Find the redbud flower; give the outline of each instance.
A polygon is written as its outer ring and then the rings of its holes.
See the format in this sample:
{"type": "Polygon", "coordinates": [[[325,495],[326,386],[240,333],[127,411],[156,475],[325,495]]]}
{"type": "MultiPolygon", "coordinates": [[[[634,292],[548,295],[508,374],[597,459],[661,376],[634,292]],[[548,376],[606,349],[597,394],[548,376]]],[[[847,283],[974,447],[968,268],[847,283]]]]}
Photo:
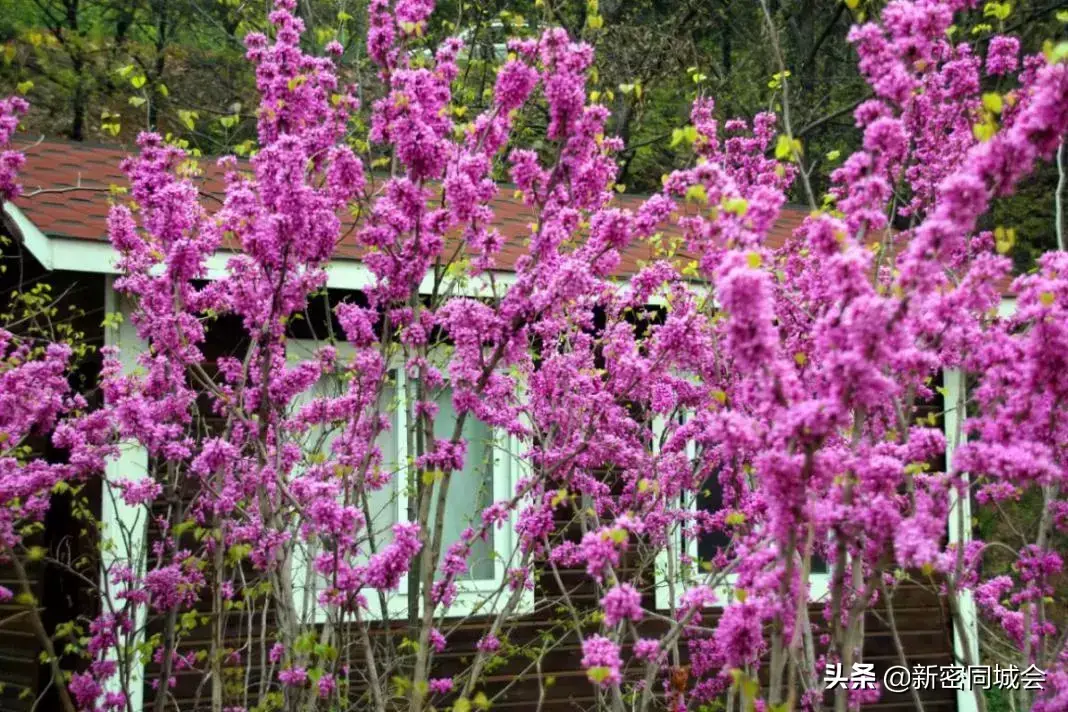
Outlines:
{"type": "Polygon", "coordinates": [[[581,663],[590,681],[601,687],[606,687],[621,682],[621,669],[622,665],[619,646],[609,639],[599,635],[595,635],[586,639],[582,646],[583,655],[581,663]]]}
{"type": "Polygon", "coordinates": [[[604,613],[605,623],[609,626],[614,626],[624,619],[629,619],[636,622],[640,621],[644,615],[641,606],[641,597],[638,591],[629,584],[623,584],[613,588],[606,593],[601,602],[604,613]]]}

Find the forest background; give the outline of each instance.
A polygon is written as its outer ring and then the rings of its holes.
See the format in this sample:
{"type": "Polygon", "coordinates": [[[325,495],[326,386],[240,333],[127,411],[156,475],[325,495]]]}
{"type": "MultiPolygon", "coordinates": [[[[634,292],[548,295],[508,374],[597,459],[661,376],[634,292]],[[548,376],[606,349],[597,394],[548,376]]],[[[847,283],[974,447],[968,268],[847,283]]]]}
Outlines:
{"type": "MultiPolygon", "coordinates": [[[[477,115],[488,99],[507,36],[535,36],[546,26],[561,25],[597,47],[593,77],[598,99],[613,109],[608,131],[622,137],[620,191],[648,194],[659,189],[662,175],[692,159],[688,111],[696,94],[715,97],[719,115],[751,117],[767,109],[788,113],[816,194],[823,192],[829,173],[856,148],[861,133],[853,126],[852,109],[869,97],[846,36],[850,25],[879,10],[883,3],[863,0],[771,0],[768,4],[777,31],[772,36],[757,0],[445,0],[427,30],[427,46],[458,32],[474,50],[454,89],[455,118],[477,115]],[[779,44],[785,75],[773,47],[779,44]]],[[[152,128],[206,155],[249,151],[255,135],[254,77],[241,40],[250,31],[263,29],[267,0],[0,0],[0,95],[22,93],[33,105],[24,122],[28,135],[131,146],[139,131],[152,128]]],[[[1058,181],[1057,165],[1048,165],[1011,198],[1000,200],[986,220],[1006,230],[1003,248],[1012,254],[1018,272],[1031,269],[1037,256],[1054,247],[1054,195],[1058,181]]],[[[300,0],[297,12],[312,30],[305,34],[306,51],[318,52],[334,38],[346,48],[340,63],[342,79],[366,86],[374,69],[364,51],[366,0],[300,0]]],[[[954,28],[982,51],[997,25],[1020,36],[1028,53],[1050,38],[1064,38],[1068,24],[1068,1],[986,2],[983,15],[971,25],[954,28]]],[[[537,149],[547,121],[543,106],[534,106],[522,118],[517,140],[537,149]]],[[[387,161],[362,144],[372,166],[387,161]]],[[[361,97],[368,111],[374,97],[361,97]]]]}

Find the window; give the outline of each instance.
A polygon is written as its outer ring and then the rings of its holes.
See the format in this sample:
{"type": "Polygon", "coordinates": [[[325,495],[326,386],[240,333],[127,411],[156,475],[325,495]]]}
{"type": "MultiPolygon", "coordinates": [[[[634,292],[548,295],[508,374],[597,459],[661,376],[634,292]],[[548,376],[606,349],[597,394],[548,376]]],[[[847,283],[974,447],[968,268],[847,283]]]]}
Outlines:
{"type": "MultiPolygon", "coordinates": [[[[501,455],[495,451],[493,430],[470,415],[464,421],[463,436],[468,441],[468,452],[463,471],[450,474],[452,480],[446,498],[443,538],[443,549],[460,540],[464,528],[479,526],[482,511],[494,502],[493,493],[495,461],[501,455]]],[[[498,532],[491,531],[486,539],[479,539],[474,542],[469,559],[470,577],[474,580],[494,580],[493,541],[498,532]]],[[[451,437],[457,417],[452,401],[451,389],[445,389],[435,399],[440,410],[434,424],[435,438],[446,439],[451,437]]],[[[436,519],[436,499],[431,511],[431,521],[436,519]]],[[[508,492],[501,492],[502,497],[508,496],[508,492]]]]}
{"type": "MultiPolygon", "coordinates": [[[[659,610],[666,610],[676,607],[680,597],[687,587],[697,582],[701,571],[679,565],[684,556],[695,563],[711,560],[718,551],[729,544],[729,538],[722,532],[705,533],[697,537],[685,537],[679,527],[673,532],[673,541],[666,549],[658,553],[656,567],[656,605],[659,610]]],[[[696,511],[717,511],[723,507],[723,492],[717,477],[710,476],[696,495],[686,495],[692,499],[680,503],[681,507],[696,511]]],[[[829,590],[829,576],[826,563],[814,556],[809,576],[810,598],[816,602],[825,597],[829,590]]],[[[727,583],[717,592],[720,604],[732,600],[732,589],[737,575],[731,574],[726,577],[727,583]]],[[[659,443],[665,426],[663,419],[658,419],[654,424],[654,443],[659,443]]],[[[687,443],[687,455],[692,461],[697,455],[695,444],[691,441],[687,443]]]]}
{"type": "MultiPolygon", "coordinates": [[[[520,462],[510,455],[518,449],[512,438],[493,429],[469,415],[465,420],[463,434],[469,445],[464,470],[451,473],[445,508],[442,556],[468,526],[480,526],[482,510],[493,503],[511,497],[520,462]]],[[[392,475],[388,484],[368,497],[369,522],[376,551],[389,543],[393,524],[407,520],[410,497],[414,495],[408,484],[408,409],[405,399],[406,376],[402,368],[394,368],[380,399],[381,409],[389,414],[391,428],[379,435],[377,442],[382,454],[381,471],[392,475]]],[[[465,615],[474,612],[490,612],[495,604],[503,604],[507,597],[490,595],[501,587],[507,568],[517,564],[507,560],[513,549],[513,526],[504,526],[475,541],[468,558],[469,572],[455,582],[459,593],[448,615],[465,615]]],[[[325,619],[325,611],[313,603],[325,582],[308,575],[309,554],[305,552],[293,567],[299,610],[313,610],[318,619],[325,619]]],[[[456,420],[450,389],[445,388],[435,397],[439,409],[434,428],[436,438],[451,438],[456,420]]],[[[340,431],[338,427],[324,433],[321,428],[306,434],[305,453],[329,455],[330,444],[340,431]]],[[[388,616],[402,618],[408,615],[407,577],[387,596],[388,616]]],[[[304,399],[341,395],[346,387],[337,377],[326,377],[304,399]]],[[[314,341],[294,339],[289,342],[293,362],[310,359],[318,346],[314,341]]],[[[368,596],[371,617],[381,617],[382,610],[377,596],[368,596]]],[[[341,364],[352,358],[352,349],[344,344],[337,344],[338,356],[341,364]]],[[[431,522],[437,517],[432,507],[431,522]]]]}

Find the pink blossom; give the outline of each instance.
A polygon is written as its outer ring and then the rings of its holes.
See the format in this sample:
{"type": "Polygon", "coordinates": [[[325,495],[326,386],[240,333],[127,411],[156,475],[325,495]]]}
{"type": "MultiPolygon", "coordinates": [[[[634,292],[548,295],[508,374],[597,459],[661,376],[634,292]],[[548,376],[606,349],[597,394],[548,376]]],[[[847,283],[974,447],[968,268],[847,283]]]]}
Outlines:
{"type": "Polygon", "coordinates": [[[296,667],[283,670],[278,673],[279,681],[288,686],[298,687],[303,685],[307,682],[308,678],[306,670],[300,667],[296,667]]]}
{"type": "Polygon", "coordinates": [[[452,678],[434,678],[429,681],[429,688],[432,694],[443,695],[450,693],[453,689],[454,684],[452,678]]]}
{"type": "Polygon", "coordinates": [[[634,654],[637,659],[648,661],[654,661],[658,659],[660,655],[660,644],[658,640],[646,638],[641,638],[634,645],[634,654]]]}
{"type": "Polygon", "coordinates": [[[603,688],[620,683],[622,679],[621,674],[622,663],[619,646],[610,639],[597,635],[587,638],[583,643],[582,648],[583,656],[581,662],[591,682],[603,688]]]}
{"type": "Polygon", "coordinates": [[[497,636],[492,634],[487,634],[478,641],[477,648],[480,652],[489,653],[495,653],[500,649],[501,643],[497,636]]]}
{"type": "Polygon", "coordinates": [[[999,35],[991,38],[988,45],[986,60],[986,71],[992,75],[1002,75],[1010,73],[1016,70],[1018,63],[1018,58],[1020,47],[1018,38],[1011,36],[999,35]]]}
{"type": "Polygon", "coordinates": [[[604,613],[605,624],[613,627],[626,618],[637,623],[643,616],[641,605],[641,597],[637,590],[629,584],[622,584],[609,590],[602,599],[601,603],[604,613]]]}

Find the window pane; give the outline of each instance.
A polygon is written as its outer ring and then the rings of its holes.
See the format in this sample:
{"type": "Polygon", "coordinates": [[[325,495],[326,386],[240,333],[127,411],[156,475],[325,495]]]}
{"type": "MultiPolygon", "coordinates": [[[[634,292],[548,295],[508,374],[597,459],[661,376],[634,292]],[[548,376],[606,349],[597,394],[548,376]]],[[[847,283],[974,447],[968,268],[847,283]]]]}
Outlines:
{"type": "MultiPolygon", "coordinates": [[[[723,495],[722,486],[717,477],[713,476],[708,479],[696,498],[696,508],[700,511],[718,512],[723,506],[723,495]]],[[[717,530],[712,532],[702,533],[698,540],[698,558],[702,561],[711,561],[719,551],[726,548],[730,544],[731,538],[726,532],[717,530]]],[[[826,561],[818,554],[814,553],[811,560],[811,573],[820,574],[827,573],[828,569],[826,561]]]]}
{"type": "Polygon", "coordinates": [[[376,547],[380,549],[385,544],[392,540],[392,527],[399,519],[398,493],[403,485],[404,474],[398,458],[398,442],[405,435],[396,431],[397,391],[392,382],[383,387],[380,401],[390,420],[390,429],[380,433],[376,441],[381,453],[381,474],[390,476],[390,484],[375,491],[368,489],[368,503],[371,516],[371,525],[376,547]]]}
{"type": "MultiPolygon", "coordinates": [[[[396,390],[392,385],[385,385],[381,398],[383,410],[389,414],[392,428],[380,433],[376,441],[382,456],[380,468],[383,474],[392,474],[392,483],[377,490],[367,489],[368,508],[370,515],[369,528],[374,537],[375,550],[379,550],[392,539],[392,525],[398,521],[397,486],[403,475],[399,471],[397,440],[398,435],[395,431],[396,390]]],[[[326,438],[322,437],[324,427],[318,426],[312,429],[307,440],[306,457],[311,459],[318,454],[328,459],[332,456],[331,447],[333,441],[343,433],[346,423],[327,424],[326,438]]],[[[312,398],[334,398],[344,395],[349,386],[335,376],[326,376],[316,385],[312,398]]],[[[361,502],[353,502],[359,506],[361,502]]]]}
{"type": "MultiPolygon", "coordinates": [[[[467,527],[478,528],[481,522],[481,511],[493,503],[494,458],[501,455],[493,450],[493,430],[470,414],[465,419],[463,437],[468,441],[467,456],[463,470],[452,473],[447,499],[443,535],[443,554],[460,536],[467,527]]],[[[404,392],[391,383],[384,387],[380,402],[383,412],[389,415],[391,429],[380,433],[376,441],[382,453],[381,470],[390,476],[391,484],[376,491],[368,490],[368,502],[376,551],[392,541],[392,524],[407,518],[407,512],[401,510],[399,495],[407,485],[405,467],[400,455],[406,433],[397,429],[397,414],[404,392]]],[[[492,530],[485,539],[478,539],[471,545],[468,578],[480,580],[494,579],[493,536],[492,530]]],[[[446,387],[436,396],[439,412],[434,425],[435,437],[440,439],[451,438],[457,417],[452,404],[452,390],[446,387]]],[[[315,459],[317,449],[325,457],[330,457],[331,442],[343,432],[344,423],[330,424],[325,439],[320,426],[307,434],[305,452],[308,459],[315,459]]],[[[347,391],[348,385],[334,376],[319,381],[310,397],[338,397],[347,391]]],[[[435,517],[436,499],[432,503],[431,522],[435,517]]],[[[310,349],[308,354],[300,353],[301,358],[310,358],[310,349]]],[[[398,374],[394,372],[391,380],[395,381],[398,374]]]]}
{"type": "MultiPolygon", "coordinates": [[[[723,506],[723,494],[721,485],[716,475],[708,478],[699,492],[696,499],[696,507],[698,511],[718,512],[723,506]]],[[[713,560],[720,550],[726,548],[730,542],[730,538],[727,533],[720,530],[700,534],[698,541],[698,557],[702,562],[713,560]]]]}
{"type": "MultiPolygon", "coordinates": [[[[469,526],[477,530],[481,522],[481,511],[493,503],[493,481],[494,459],[499,456],[494,450],[491,429],[469,413],[464,421],[463,436],[468,442],[467,455],[464,470],[452,473],[446,500],[446,514],[444,522],[443,553],[452,544],[459,540],[463,530],[469,526]]],[[[493,551],[493,533],[491,529],[486,539],[479,539],[474,542],[468,562],[471,577],[475,579],[490,579],[494,578],[493,551]]],[[[444,389],[436,400],[440,409],[434,425],[435,437],[443,439],[452,437],[457,415],[453,407],[451,389],[444,389]]]]}

